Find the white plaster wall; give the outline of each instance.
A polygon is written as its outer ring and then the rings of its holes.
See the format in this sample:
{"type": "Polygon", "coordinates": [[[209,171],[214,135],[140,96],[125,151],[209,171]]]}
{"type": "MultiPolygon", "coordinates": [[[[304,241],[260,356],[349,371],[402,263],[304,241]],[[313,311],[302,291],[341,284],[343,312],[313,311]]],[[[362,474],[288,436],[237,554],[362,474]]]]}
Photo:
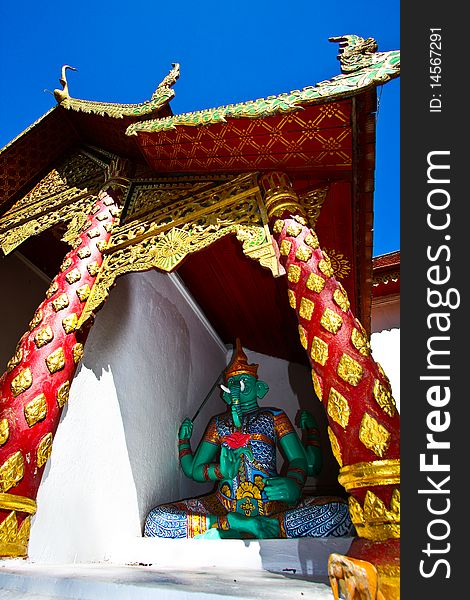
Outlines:
{"type": "Polygon", "coordinates": [[[382,331],[376,332],[371,335],[371,342],[372,354],[375,360],[381,365],[389,379],[391,384],[393,396],[399,412],[400,408],[400,328],[396,328],[389,330],[385,329],[382,331]]]}
{"type": "MultiPolygon", "coordinates": [[[[145,516],[152,507],[163,502],[203,493],[211,488],[186,479],[179,469],[177,453],[177,430],[184,416],[192,416],[226,362],[226,350],[181,293],[172,277],[155,271],[121,277],[108,301],[97,317],[86,344],[83,362],[72,384],[70,397],[54,440],[52,456],[47,466],[38,494],[38,511],[33,521],[29,550],[31,561],[72,562],[102,561],[140,535],[145,516]]],[[[194,440],[198,440],[210,414],[223,410],[223,403],[214,396],[196,421],[194,440]]]]}

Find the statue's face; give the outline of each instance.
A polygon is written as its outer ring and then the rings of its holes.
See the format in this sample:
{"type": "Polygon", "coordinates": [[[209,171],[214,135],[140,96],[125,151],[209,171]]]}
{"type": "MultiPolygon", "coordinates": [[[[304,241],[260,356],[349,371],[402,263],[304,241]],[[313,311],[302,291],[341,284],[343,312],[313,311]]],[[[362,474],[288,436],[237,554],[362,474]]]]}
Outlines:
{"type": "Polygon", "coordinates": [[[248,374],[239,374],[228,379],[228,386],[232,393],[233,394],[239,395],[240,403],[247,403],[257,399],[258,395],[257,384],[258,381],[256,377],[248,374]]]}

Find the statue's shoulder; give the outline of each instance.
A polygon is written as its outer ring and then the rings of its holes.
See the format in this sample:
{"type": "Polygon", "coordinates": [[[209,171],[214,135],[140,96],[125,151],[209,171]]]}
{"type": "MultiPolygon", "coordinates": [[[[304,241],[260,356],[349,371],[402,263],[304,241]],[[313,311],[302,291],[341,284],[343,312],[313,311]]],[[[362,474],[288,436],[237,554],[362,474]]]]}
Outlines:
{"type": "Polygon", "coordinates": [[[283,410],[275,407],[261,407],[259,412],[262,413],[267,413],[273,416],[278,416],[284,414],[285,414],[283,410]]]}

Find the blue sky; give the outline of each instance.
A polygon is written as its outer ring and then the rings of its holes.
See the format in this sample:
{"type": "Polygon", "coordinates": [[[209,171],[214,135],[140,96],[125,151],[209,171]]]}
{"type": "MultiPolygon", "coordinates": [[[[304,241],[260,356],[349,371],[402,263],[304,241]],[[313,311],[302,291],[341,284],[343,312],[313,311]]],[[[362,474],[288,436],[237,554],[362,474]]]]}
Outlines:
{"type": "MultiPolygon", "coordinates": [[[[254,3],[191,2],[127,1],[35,2],[28,0],[21,3],[3,2],[0,7],[0,148],[54,105],[55,100],[43,90],[57,88],[62,63],[78,68],[78,73],[68,72],[71,96],[102,101],[140,102],[149,98],[174,61],[181,64],[181,76],[175,87],[176,96],[172,103],[173,112],[179,113],[249,100],[305,87],[338,74],[337,45],[328,42],[328,37],[350,33],[376,38],[381,51],[400,49],[399,1],[381,3],[359,0],[352,2],[330,0],[320,6],[314,0],[254,3]]],[[[400,249],[399,222],[399,81],[392,81],[379,90],[380,106],[378,115],[374,239],[374,256],[400,249]]]]}

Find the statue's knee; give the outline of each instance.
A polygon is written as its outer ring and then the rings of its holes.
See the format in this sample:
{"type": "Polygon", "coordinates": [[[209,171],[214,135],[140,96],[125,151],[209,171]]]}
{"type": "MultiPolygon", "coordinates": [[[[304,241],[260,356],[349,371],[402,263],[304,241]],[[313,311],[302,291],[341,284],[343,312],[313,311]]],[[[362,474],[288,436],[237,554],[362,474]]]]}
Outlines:
{"type": "Polygon", "coordinates": [[[150,511],[146,519],[144,529],[144,537],[163,537],[165,538],[186,537],[186,514],[182,511],[175,508],[170,505],[160,505],[150,511]]]}

